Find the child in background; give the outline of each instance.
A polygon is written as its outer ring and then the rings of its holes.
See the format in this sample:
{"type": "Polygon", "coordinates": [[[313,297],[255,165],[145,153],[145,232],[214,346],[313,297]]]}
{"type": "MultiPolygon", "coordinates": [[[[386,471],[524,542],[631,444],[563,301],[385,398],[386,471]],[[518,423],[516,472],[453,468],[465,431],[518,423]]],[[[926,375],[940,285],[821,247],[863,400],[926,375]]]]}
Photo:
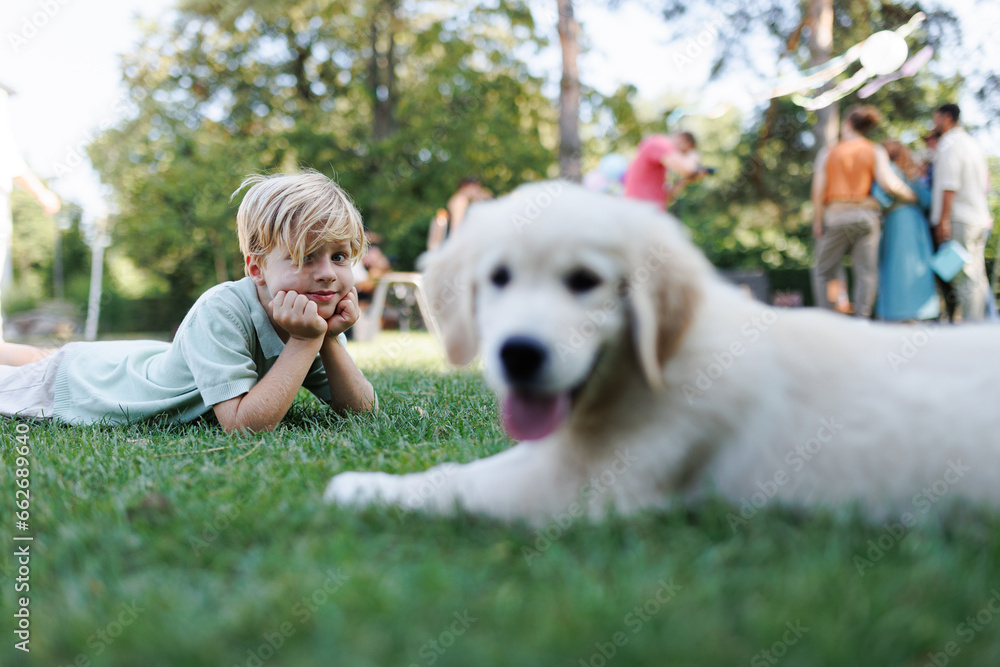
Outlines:
{"type": "Polygon", "coordinates": [[[247,275],[239,281],[223,283],[206,291],[187,313],[172,343],[141,341],[72,343],[54,351],[7,343],[0,344],[0,414],[51,418],[73,424],[134,422],[161,415],[170,421],[187,422],[211,411],[225,431],[264,431],[274,429],[286,414],[300,387],[306,387],[335,410],[377,410],[376,393],[345,350],[343,334],[360,316],[351,267],[364,253],[366,245],[361,217],[344,191],[322,174],[312,172],[247,177],[233,196],[250,185],[237,213],[238,236],[247,275]]]}

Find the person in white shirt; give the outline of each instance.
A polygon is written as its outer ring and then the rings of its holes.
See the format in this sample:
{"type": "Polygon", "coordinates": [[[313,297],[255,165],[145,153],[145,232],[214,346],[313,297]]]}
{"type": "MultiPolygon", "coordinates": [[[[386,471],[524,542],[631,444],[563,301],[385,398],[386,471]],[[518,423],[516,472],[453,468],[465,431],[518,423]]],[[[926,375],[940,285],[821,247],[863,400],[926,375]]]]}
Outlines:
{"type": "MultiPolygon", "coordinates": [[[[0,277],[3,276],[10,249],[12,234],[12,221],[10,203],[10,196],[15,184],[29,192],[42,207],[45,215],[52,216],[60,210],[61,204],[59,197],[45,186],[30,170],[17,149],[8,120],[8,98],[14,91],[0,83],[0,277]]],[[[2,323],[2,315],[0,315],[0,342],[3,342],[2,323]]]]}
{"type": "Polygon", "coordinates": [[[977,321],[985,319],[986,301],[989,296],[989,285],[985,269],[985,231],[993,225],[987,199],[989,176],[985,157],[975,140],[958,124],[960,109],[956,104],[944,104],[934,111],[935,130],[942,134],[937,150],[932,187],[932,200],[931,223],[934,227],[935,239],[940,244],[952,239],[966,247],[971,259],[952,282],[957,302],[956,320],[960,316],[962,321],[977,321]]]}

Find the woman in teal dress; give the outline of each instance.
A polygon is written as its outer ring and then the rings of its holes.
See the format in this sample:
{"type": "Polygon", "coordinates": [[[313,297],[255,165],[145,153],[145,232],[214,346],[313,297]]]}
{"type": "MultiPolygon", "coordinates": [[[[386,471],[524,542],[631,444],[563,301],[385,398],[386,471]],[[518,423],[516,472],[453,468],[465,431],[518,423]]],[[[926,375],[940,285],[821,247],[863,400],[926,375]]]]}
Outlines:
{"type": "Polygon", "coordinates": [[[889,206],[884,218],[879,261],[879,285],[876,312],[879,319],[889,321],[910,321],[936,319],[940,313],[940,303],[930,261],[933,251],[926,211],[929,210],[931,196],[929,188],[918,180],[919,174],[906,147],[895,141],[887,141],[884,145],[897,172],[917,194],[918,201],[911,203],[894,201],[883,191],[875,196],[889,206]]]}

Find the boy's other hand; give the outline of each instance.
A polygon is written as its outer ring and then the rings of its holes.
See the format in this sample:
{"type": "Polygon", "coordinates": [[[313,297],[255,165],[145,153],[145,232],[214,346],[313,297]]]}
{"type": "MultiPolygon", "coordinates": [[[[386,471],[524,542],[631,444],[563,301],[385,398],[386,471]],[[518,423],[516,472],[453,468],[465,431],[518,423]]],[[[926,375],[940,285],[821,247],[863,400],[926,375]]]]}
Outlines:
{"type": "Polygon", "coordinates": [[[360,314],[359,299],[356,287],[352,287],[350,291],[340,299],[337,305],[333,316],[326,320],[328,337],[334,337],[345,331],[358,321],[360,314]]]}
{"type": "Polygon", "coordinates": [[[307,340],[311,340],[324,336],[327,332],[327,322],[318,313],[317,304],[309,299],[304,295],[291,290],[286,292],[282,290],[277,292],[269,303],[273,321],[292,337],[307,340]]]}

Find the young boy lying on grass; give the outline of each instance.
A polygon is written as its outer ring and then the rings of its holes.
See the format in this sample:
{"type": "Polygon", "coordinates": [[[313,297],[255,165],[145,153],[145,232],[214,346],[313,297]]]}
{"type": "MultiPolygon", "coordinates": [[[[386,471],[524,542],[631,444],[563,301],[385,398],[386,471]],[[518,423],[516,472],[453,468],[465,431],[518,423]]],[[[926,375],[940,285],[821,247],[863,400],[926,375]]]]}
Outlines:
{"type": "Polygon", "coordinates": [[[376,393],[345,350],[343,333],[359,319],[358,298],[351,267],[363,255],[366,245],[361,217],[345,193],[335,183],[317,172],[247,177],[237,192],[250,185],[237,213],[238,235],[247,277],[212,287],[197,300],[182,322],[172,343],[141,341],[72,343],[54,351],[0,342],[0,414],[51,418],[73,424],[133,422],[161,415],[172,421],[187,422],[212,410],[225,431],[261,431],[274,429],[288,410],[302,385],[336,410],[377,410],[376,393]]]}

